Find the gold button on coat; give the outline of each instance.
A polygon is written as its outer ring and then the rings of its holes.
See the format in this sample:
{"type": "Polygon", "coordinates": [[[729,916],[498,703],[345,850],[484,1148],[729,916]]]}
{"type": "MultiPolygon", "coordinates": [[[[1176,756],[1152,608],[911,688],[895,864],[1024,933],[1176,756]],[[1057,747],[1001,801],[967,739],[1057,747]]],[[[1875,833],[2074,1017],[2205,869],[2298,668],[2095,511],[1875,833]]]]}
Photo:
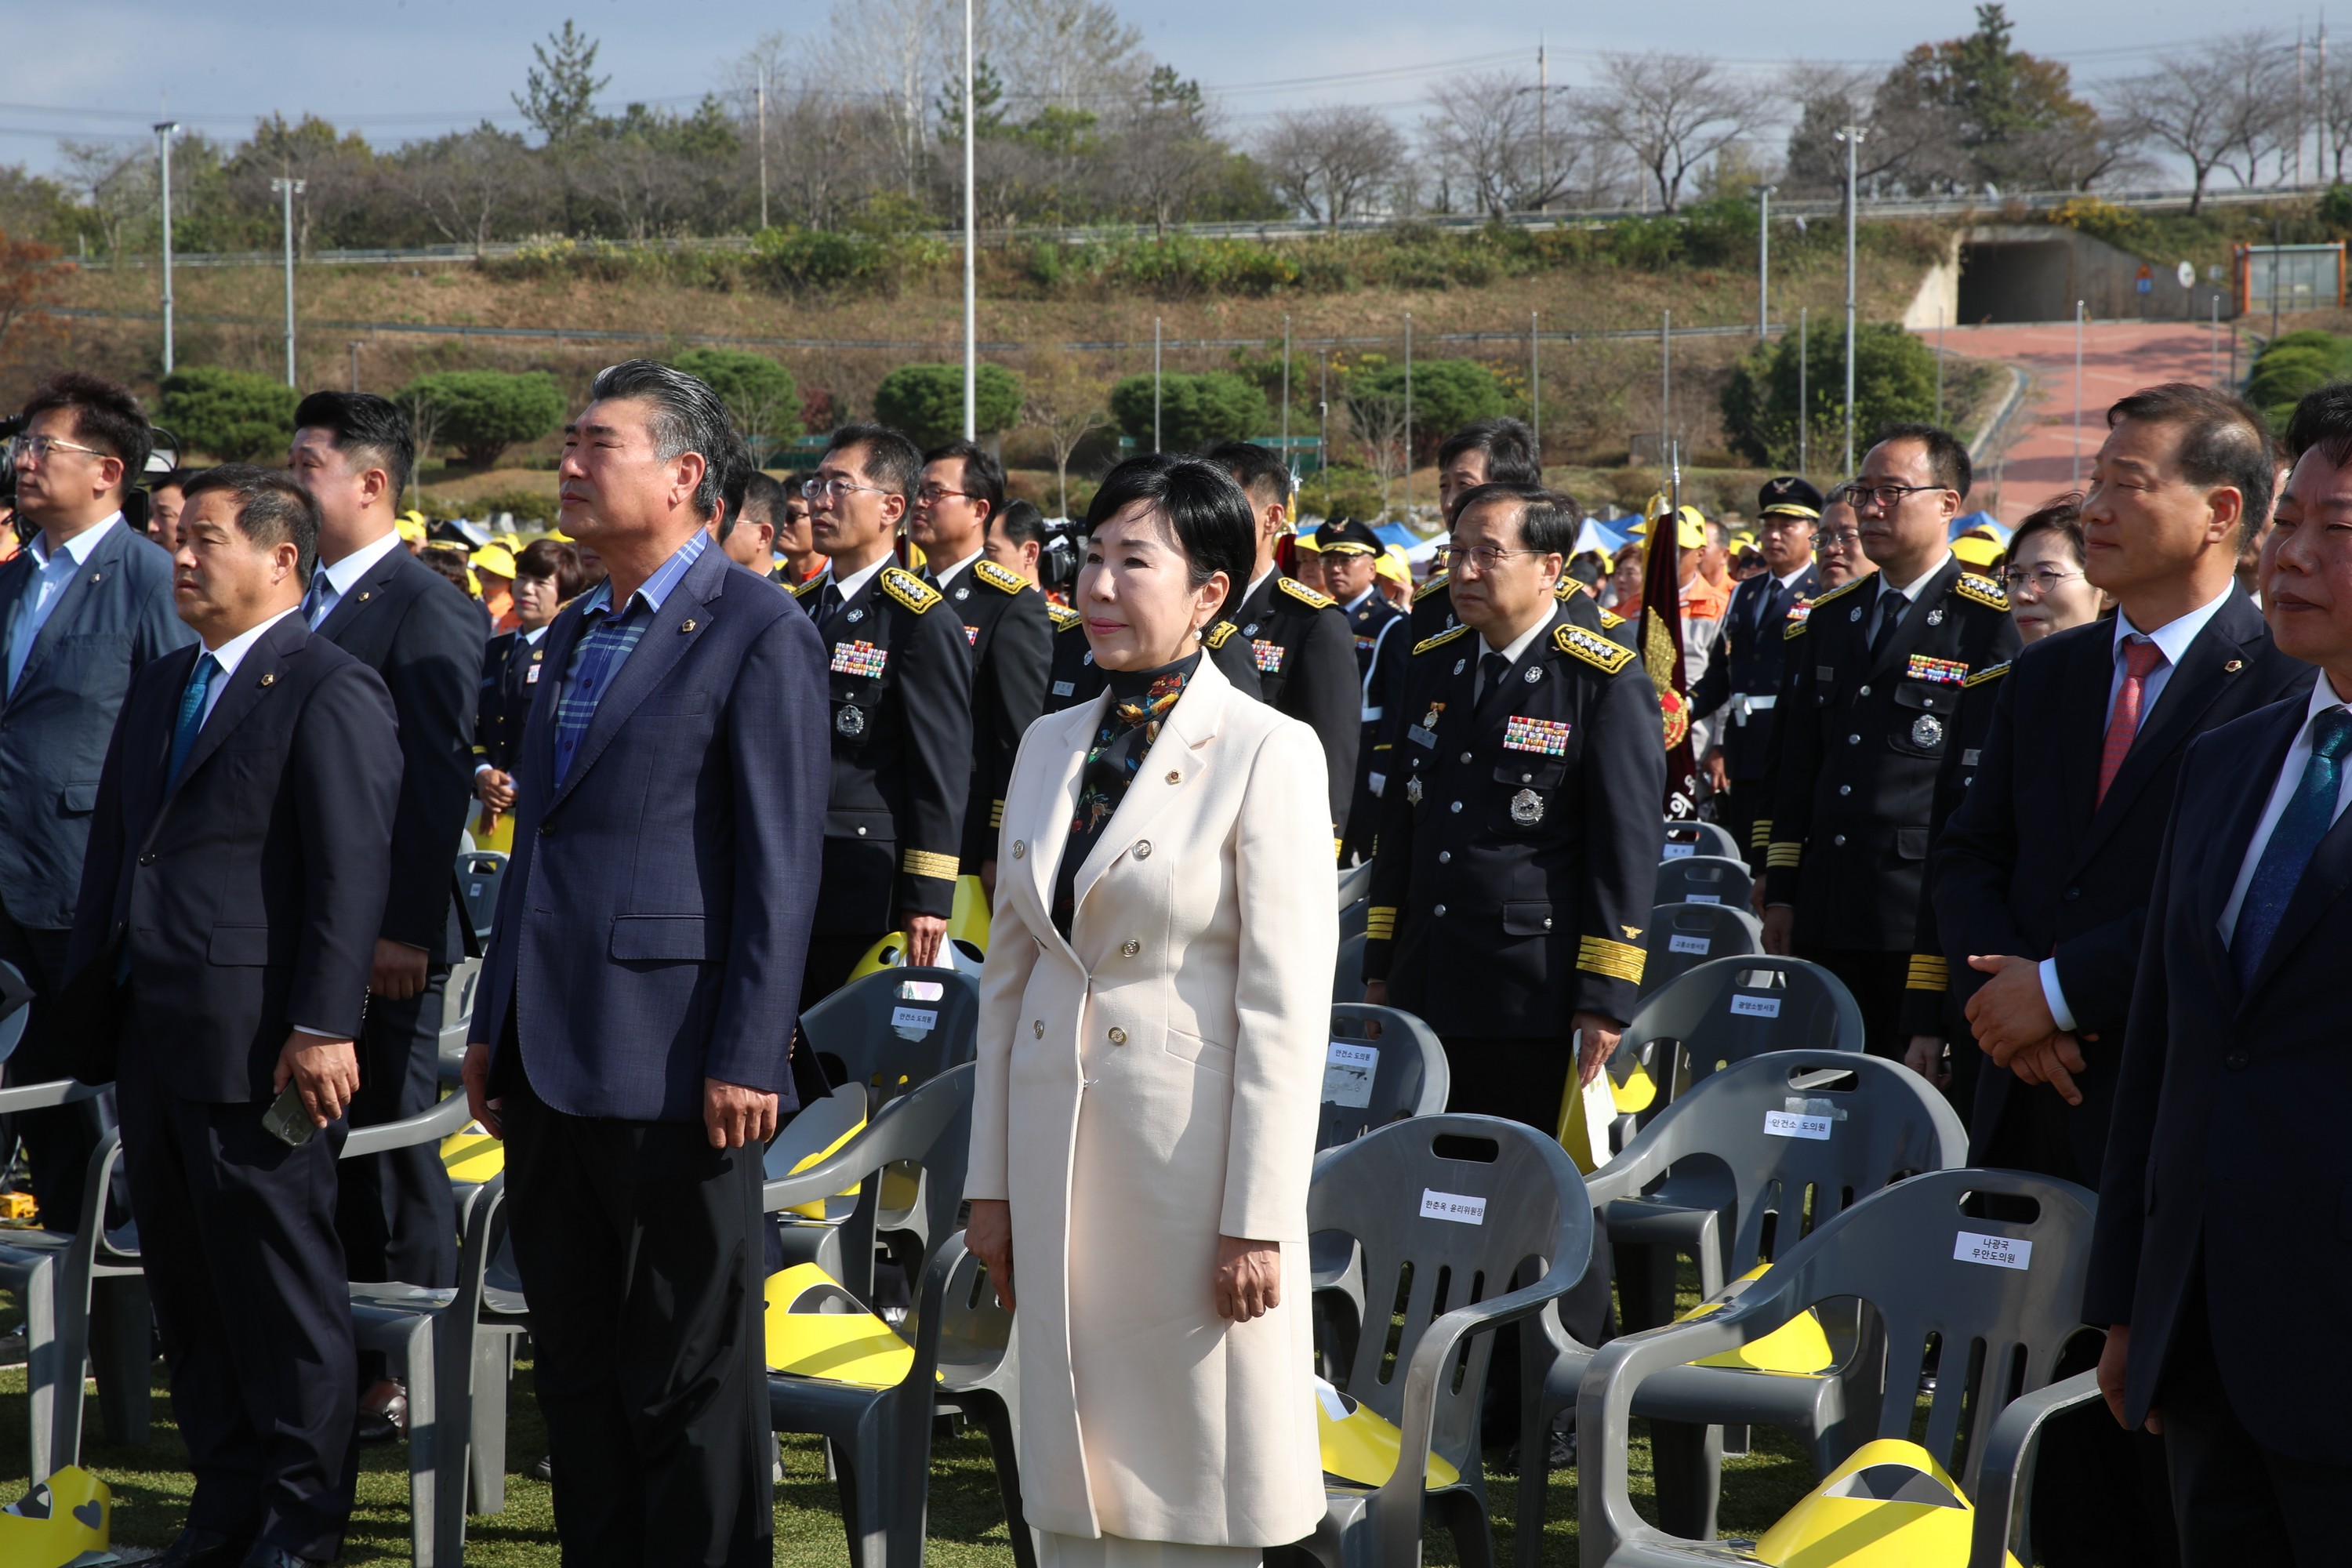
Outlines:
{"type": "Polygon", "coordinates": [[[1127,1035],[1123,1028],[1113,1026],[1108,1031],[1108,1038],[1111,1044],[1118,1046],[1123,1046],[1127,1041],[1127,1035]]]}

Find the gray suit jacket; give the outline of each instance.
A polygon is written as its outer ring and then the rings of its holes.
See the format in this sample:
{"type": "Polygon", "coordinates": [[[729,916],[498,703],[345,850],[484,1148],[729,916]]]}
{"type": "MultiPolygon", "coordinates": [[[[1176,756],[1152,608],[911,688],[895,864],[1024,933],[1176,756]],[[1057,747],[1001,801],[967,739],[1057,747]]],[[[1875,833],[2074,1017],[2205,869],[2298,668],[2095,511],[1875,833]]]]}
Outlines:
{"type": "MultiPolygon", "coordinates": [[[[60,930],[73,926],[90,821],[110,737],[134,677],[153,659],[196,640],[174,612],[170,556],[123,521],[110,529],[63,590],[33,645],[20,679],[0,705],[0,800],[6,803],[8,831],[0,834],[0,908],[21,925],[60,930]]],[[[17,615],[29,612],[37,570],[28,549],[0,566],[0,656],[17,615]]]]}

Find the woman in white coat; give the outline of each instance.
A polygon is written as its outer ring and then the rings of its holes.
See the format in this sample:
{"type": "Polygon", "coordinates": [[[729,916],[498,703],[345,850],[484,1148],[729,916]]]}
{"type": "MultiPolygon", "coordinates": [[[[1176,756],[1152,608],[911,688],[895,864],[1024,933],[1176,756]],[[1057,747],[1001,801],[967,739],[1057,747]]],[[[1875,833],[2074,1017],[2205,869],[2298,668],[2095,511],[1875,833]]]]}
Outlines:
{"type": "Polygon", "coordinates": [[[1202,653],[1201,636],[1254,562],[1252,509],[1227,474],[1200,460],[1152,455],[1119,465],[1097,492],[1075,604],[1109,689],[1091,703],[1042,719],[1026,731],[1007,791],[981,1021],[971,1163],[969,1241],[1014,1313],[1021,1363],[1021,1469],[1027,1521],[1042,1533],[1045,1568],[1247,1568],[1265,1548],[1308,1535],[1325,1510],[1312,1387],[1306,1210],[1338,928],[1320,744],[1310,729],[1236,691],[1202,653]]]}

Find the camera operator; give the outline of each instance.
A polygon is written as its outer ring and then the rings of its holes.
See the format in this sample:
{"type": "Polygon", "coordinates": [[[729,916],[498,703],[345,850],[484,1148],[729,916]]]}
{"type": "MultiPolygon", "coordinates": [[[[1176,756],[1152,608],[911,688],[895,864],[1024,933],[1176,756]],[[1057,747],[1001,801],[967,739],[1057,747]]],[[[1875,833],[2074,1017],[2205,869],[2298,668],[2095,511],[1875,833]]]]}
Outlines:
{"type": "MultiPolygon", "coordinates": [[[[0,637],[5,637],[5,700],[0,700],[0,798],[10,802],[10,831],[0,835],[0,957],[21,970],[36,994],[22,1043],[6,1065],[7,1083],[30,1083],[68,1076],[66,1042],[49,1038],[47,1009],[60,987],[100,771],[121,707],[134,677],[149,661],[195,640],[174,611],[172,557],[125,519],[126,495],[149,458],[151,432],[144,412],[128,389],[92,375],[67,371],[38,387],[26,406],[22,431],[7,443],[20,527],[37,527],[24,549],[0,567],[0,637]]],[[[61,1231],[78,1227],[87,1162],[99,1135],[93,1101],[24,1118],[19,1124],[42,1225],[61,1231]]]]}

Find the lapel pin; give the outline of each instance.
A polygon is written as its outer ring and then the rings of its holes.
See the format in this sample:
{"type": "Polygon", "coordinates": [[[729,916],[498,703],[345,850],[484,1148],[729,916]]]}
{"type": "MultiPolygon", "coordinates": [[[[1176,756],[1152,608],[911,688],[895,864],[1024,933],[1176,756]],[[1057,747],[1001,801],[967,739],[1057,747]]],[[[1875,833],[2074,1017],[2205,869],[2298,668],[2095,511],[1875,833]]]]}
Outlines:
{"type": "Polygon", "coordinates": [[[362,603],[369,602],[372,598],[372,591],[362,591],[358,595],[359,601],[362,603]]]}
{"type": "Polygon", "coordinates": [[[2244,668],[2244,660],[2238,658],[2232,658],[2226,663],[2223,668],[2225,674],[2234,674],[2244,668]]]}
{"type": "Polygon", "coordinates": [[[689,617],[681,623],[678,630],[683,634],[691,634],[696,628],[697,623],[694,619],[689,617]]]}
{"type": "Polygon", "coordinates": [[[271,672],[265,672],[260,676],[259,684],[263,689],[273,685],[276,678],[275,671],[271,672]]]}
{"type": "Polygon", "coordinates": [[[93,585],[100,584],[102,580],[102,573],[93,572],[89,581],[93,585]]]}

